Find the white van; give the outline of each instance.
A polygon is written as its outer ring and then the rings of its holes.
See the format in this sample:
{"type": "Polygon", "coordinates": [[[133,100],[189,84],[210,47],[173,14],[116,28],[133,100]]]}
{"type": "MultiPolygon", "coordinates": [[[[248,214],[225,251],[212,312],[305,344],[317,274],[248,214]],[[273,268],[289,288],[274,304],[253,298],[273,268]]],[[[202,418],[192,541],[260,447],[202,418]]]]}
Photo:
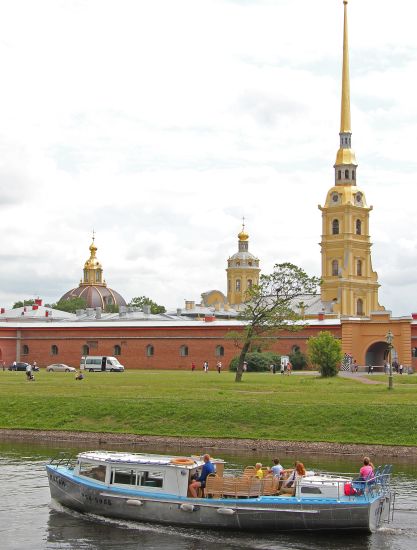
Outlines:
{"type": "Polygon", "coordinates": [[[103,371],[112,372],[122,372],[125,370],[124,366],[120,364],[118,360],[114,357],[108,356],[82,356],[80,363],[80,370],[83,370],[91,372],[99,372],[103,371]]]}

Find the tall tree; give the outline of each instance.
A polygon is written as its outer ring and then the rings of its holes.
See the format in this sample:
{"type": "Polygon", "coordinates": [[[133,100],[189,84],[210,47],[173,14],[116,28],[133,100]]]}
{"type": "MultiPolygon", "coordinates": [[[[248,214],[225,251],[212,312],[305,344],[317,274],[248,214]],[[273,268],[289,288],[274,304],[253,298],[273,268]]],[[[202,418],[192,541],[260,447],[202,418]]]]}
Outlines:
{"type": "Polygon", "coordinates": [[[303,296],[315,294],[320,283],[320,278],[308,276],[304,270],[290,263],[275,264],[272,274],[266,275],[261,275],[259,284],[248,289],[244,306],[239,318],[247,322],[238,337],[235,332],[231,337],[241,341],[241,350],[235,380],[241,382],[246,355],[255,341],[268,335],[276,335],[277,331],[285,329],[292,331],[299,330],[302,326],[294,322],[300,320],[300,315],[296,313],[297,304],[303,296]]]}
{"type": "Polygon", "coordinates": [[[310,362],[318,367],[322,376],[327,377],[336,376],[338,372],[338,368],[342,360],[341,342],[337,339],[328,331],[322,331],[315,337],[308,338],[308,353],[310,362]]]}
{"type": "Polygon", "coordinates": [[[158,304],[149,298],[145,296],[141,296],[139,297],[132,298],[132,299],[128,306],[140,307],[142,310],[145,305],[149,305],[151,309],[151,313],[154,314],[165,313],[167,309],[163,306],[158,304]]]}

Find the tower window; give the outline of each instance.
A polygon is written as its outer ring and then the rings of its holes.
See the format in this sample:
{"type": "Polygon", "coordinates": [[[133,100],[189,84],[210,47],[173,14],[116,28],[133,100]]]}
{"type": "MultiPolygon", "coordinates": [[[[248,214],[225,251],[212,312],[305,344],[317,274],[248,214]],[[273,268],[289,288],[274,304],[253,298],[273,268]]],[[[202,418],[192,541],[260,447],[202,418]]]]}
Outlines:
{"type": "Polygon", "coordinates": [[[247,284],[249,290],[251,288],[253,284],[252,279],[248,279],[247,284]]]}
{"type": "Polygon", "coordinates": [[[182,345],[180,348],[180,356],[183,357],[187,357],[188,355],[188,346],[182,345]]]}
{"type": "Polygon", "coordinates": [[[217,347],[216,345],[215,355],[218,357],[223,357],[224,355],[224,347],[219,345],[217,347]]]}
{"type": "Polygon", "coordinates": [[[349,170],[346,169],[345,172],[345,179],[349,179],[349,170]]]}
{"type": "Polygon", "coordinates": [[[332,223],[332,234],[335,235],[339,234],[339,220],[335,219],[332,223]]]}
{"type": "Polygon", "coordinates": [[[338,180],[341,180],[341,170],[338,170],[338,180]]]}
{"type": "Polygon", "coordinates": [[[154,346],[150,344],[146,346],[146,356],[148,357],[152,357],[154,354],[154,346]]]}
{"type": "Polygon", "coordinates": [[[121,346],[119,345],[115,345],[114,348],[114,356],[118,356],[121,355],[121,346]]]}
{"type": "Polygon", "coordinates": [[[363,306],[363,300],[359,298],[357,301],[357,315],[364,315],[363,306]]]}
{"type": "Polygon", "coordinates": [[[357,260],[357,276],[362,276],[362,260],[358,259],[360,260],[357,260]]]}
{"type": "Polygon", "coordinates": [[[356,222],[356,233],[357,235],[361,235],[361,228],[362,224],[361,220],[357,219],[356,222]]]}
{"type": "Polygon", "coordinates": [[[240,279],[237,279],[235,285],[235,290],[239,292],[241,289],[241,283],[240,279]]]}
{"type": "Polygon", "coordinates": [[[54,345],[52,345],[51,348],[51,354],[54,355],[58,355],[58,346],[54,345]]]}
{"type": "Polygon", "coordinates": [[[352,180],[355,180],[355,172],[353,169],[352,174],[352,180]]]}
{"type": "Polygon", "coordinates": [[[339,265],[338,260],[333,260],[332,263],[332,276],[338,276],[339,272],[339,265]]]}
{"type": "Polygon", "coordinates": [[[88,272],[85,268],[84,271],[84,282],[88,282],[88,272]]]}

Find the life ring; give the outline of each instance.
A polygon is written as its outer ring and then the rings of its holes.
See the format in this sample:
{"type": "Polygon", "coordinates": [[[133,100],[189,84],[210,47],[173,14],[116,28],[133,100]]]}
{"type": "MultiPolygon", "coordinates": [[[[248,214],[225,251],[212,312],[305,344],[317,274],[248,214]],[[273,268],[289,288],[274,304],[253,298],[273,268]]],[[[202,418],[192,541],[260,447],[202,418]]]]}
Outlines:
{"type": "Polygon", "coordinates": [[[181,458],[175,458],[171,459],[171,463],[173,464],[186,466],[188,465],[192,465],[196,462],[195,461],[189,458],[183,457],[179,457],[181,458]]]}

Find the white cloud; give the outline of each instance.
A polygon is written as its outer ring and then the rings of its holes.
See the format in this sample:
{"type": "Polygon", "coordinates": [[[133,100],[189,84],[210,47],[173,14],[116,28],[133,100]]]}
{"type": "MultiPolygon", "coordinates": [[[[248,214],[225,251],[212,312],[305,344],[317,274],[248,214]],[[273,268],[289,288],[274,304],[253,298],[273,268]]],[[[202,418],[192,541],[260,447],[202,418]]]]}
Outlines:
{"type": "MultiPolygon", "coordinates": [[[[0,4],[0,53],[2,61],[2,100],[0,104],[0,211],[1,246],[0,303],[7,306],[16,300],[39,294],[50,302],[78,283],[94,226],[97,236],[98,253],[108,283],[127,299],[144,294],[172,308],[182,304],[184,298],[197,299],[203,290],[226,287],[226,259],[235,252],[242,214],[246,216],[251,251],[259,257],[265,273],[277,262],[291,260],[317,275],[320,271],[321,216],[316,204],[322,204],[333,181],[333,165],[338,144],[343,10],[342,1],[244,0],[117,0],[19,0],[0,4]]],[[[417,230],[413,223],[417,167],[414,154],[417,123],[414,83],[417,62],[416,7],[407,0],[397,0],[394,11],[389,0],[350,1],[349,6],[353,143],[359,162],[359,182],[374,209],[371,215],[373,265],[379,274],[381,303],[398,315],[417,310],[417,278],[413,277],[417,260],[417,230]]]]}

